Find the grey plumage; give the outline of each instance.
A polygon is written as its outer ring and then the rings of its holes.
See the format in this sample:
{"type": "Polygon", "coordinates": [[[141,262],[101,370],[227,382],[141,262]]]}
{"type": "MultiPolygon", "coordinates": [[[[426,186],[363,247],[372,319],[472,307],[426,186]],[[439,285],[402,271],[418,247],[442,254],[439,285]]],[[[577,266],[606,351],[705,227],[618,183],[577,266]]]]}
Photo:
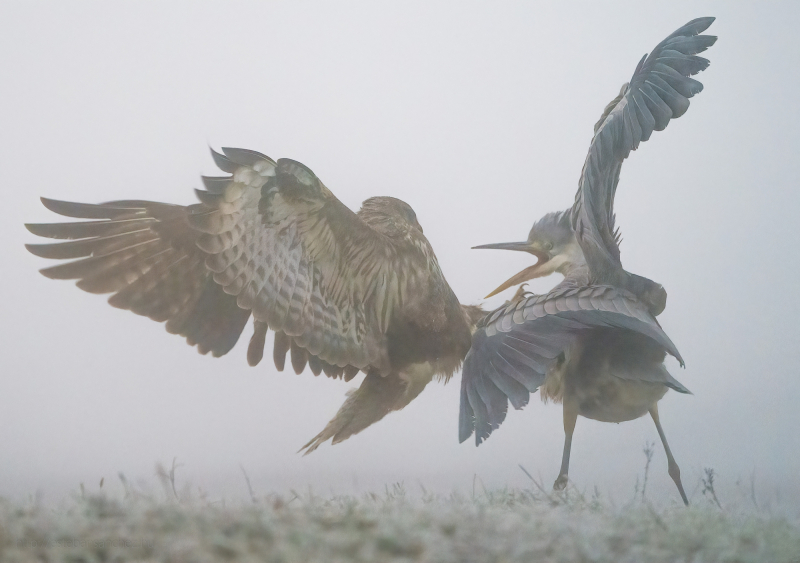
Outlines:
{"type": "Polygon", "coordinates": [[[504,422],[509,402],[516,410],[528,404],[529,394],[541,388],[542,399],[563,402],[566,439],[561,473],[555,488],[566,486],[572,432],[578,415],[603,421],[620,422],[651,413],[668,454],[670,472],[684,501],[688,502],[658,417],[657,403],[669,387],[684,394],[690,391],[669,374],[662,362],[668,352],[683,364],[682,358],[655,318],[666,306],[666,291],[657,283],[624,270],[620,261],[619,236],[612,206],[623,160],[656,130],[663,130],[670,120],[681,116],[689,107],[689,98],[703,90],[701,84],[689,76],[706,69],[709,62],[696,55],[715,43],[716,37],[697,35],[710,26],[714,18],[698,18],[678,29],[639,62],[632,78],[606,108],[597,124],[583,168],[574,205],[566,211],[548,214],[533,225],[527,241],[486,245],[476,247],[527,251],[537,257],[537,263],[509,279],[490,295],[525,281],[558,272],[566,279],[546,295],[517,294],[513,300],[486,317],[478,326],[463,368],[458,439],[462,442],[474,433],[478,445],[504,422]]]}
{"type": "MultiPolygon", "coordinates": [[[[585,333],[599,329],[614,331],[632,331],[645,336],[683,363],[680,353],[645,307],[629,292],[608,286],[586,286],[578,288],[560,288],[543,295],[530,295],[494,311],[479,324],[463,369],[461,414],[459,438],[462,442],[475,432],[476,444],[480,444],[504,421],[506,413],[506,397],[517,410],[528,404],[529,393],[537,391],[544,382],[554,363],[585,333]],[[485,410],[474,402],[496,406],[485,410]],[[469,400],[470,392],[476,401],[469,400]]],[[[665,378],[660,382],[681,392],[687,392],[684,386],[672,378],[665,378]]]]}
{"type": "Polygon", "coordinates": [[[714,18],[698,18],[681,27],[658,44],[649,55],[642,58],[629,83],[623,85],[619,96],[607,106],[601,118],[595,126],[595,132],[581,175],[579,187],[571,213],[572,223],[591,273],[591,283],[607,284],[630,289],[631,281],[621,265],[613,206],[621,165],[625,158],[643,142],[648,140],[653,132],[665,129],[670,120],[682,116],[689,107],[689,98],[702,91],[702,84],[689,77],[707,68],[710,61],[697,55],[715,43],[717,37],[699,35],[713,23],[714,18]]]}

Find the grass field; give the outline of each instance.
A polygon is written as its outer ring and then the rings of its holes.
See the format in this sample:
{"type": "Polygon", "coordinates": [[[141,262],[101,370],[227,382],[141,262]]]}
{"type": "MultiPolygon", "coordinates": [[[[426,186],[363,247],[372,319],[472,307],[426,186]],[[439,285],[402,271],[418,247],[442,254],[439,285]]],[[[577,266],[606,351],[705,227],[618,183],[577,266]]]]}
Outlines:
{"type": "Polygon", "coordinates": [[[420,488],[412,496],[402,484],[388,485],[383,491],[356,496],[319,496],[299,493],[254,495],[247,501],[213,501],[175,488],[174,471],[160,470],[163,491],[153,495],[133,489],[122,476],[125,496],[76,492],[71,499],[54,508],[32,500],[27,503],[0,501],[0,560],[5,562],[186,561],[340,562],[361,561],[500,562],[800,562],[800,518],[790,510],[777,514],[744,497],[735,509],[719,502],[710,481],[699,502],[686,509],[681,505],[653,506],[637,488],[637,496],[625,506],[614,506],[596,493],[588,495],[570,488],[563,494],[553,495],[532,478],[530,489],[487,490],[478,485],[472,494],[435,495],[420,488]]]}

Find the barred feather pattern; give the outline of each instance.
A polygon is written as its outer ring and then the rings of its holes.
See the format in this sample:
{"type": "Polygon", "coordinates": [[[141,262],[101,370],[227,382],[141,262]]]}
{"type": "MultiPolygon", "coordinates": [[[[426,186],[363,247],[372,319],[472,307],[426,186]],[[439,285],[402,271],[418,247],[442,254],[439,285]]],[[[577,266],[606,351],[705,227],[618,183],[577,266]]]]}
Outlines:
{"type": "Polygon", "coordinates": [[[112,306],[128,310],[166,324],[168,332],[182,335],[203,354],[210,352],[216,357],[227,353],[235,344],[250,314],[237,306],[234,298],[227,295],[214,283],[204,264],[205,254],[196,247],[197,235],[188,225],[188,216],[200,206],[186,207],[139,200],[115,201],[98,205],[64,202],[42,198],[44,205],[56,213],[69,217],[95,220],[82,222],[25,225],[31,232],[42,237],[65,240],[59,243],[26,245],[29,251],[40,257],[55,259],[78,259],[63,264],[43,269],[41,274],[54,279],[78,279],[77,286],[90,293],[114,293],[108,300],[112,306]]]}
{"type": "MultiPolygon", "coordinates": [[[[97,205],[41,200],[50,210],[83,222],[26,225],[33,234],[69,242],[28,245],[29,251],[43,258],[76,260],[41,270],[44,275],[57,279],[77,279],[79,288],[95,293],[112,293],[109,303],[167,324],[167,331],[183,335],[203,353],[224,354],[236,343],[252,311],[255,327],[248,350],[248,362],[253,366],[262,360],[268,329],[275,331],[274,362],[281,371],[290,352],[292,368],[300,374],[308,365],[313,374],[350,380],[362,369],[385,375],[391,372],[389,329],[446,335],[441,349],[428,352],[448,359],[435,365],[438,372],[448,377],[462,360],[469,346],[469,323],[442,274],[433,251],[421,231],[411,208],[393,197],[367,200],[358,215],[348,209],[302,164],[285,158],[276,162],[262,154],[244,149],[223,148],[223,153],[212,152],[216,165],[230,176],[204,177],[205,190],[195,190],[200,203],[188,207],[138,200],[116,201],[97,205]]],[[[399,332],[394,339],[405,342],[399,332]]]]}
{"type": "MultiPolygon", "coordinates": [[[[215,157],[219,161],[224,158],[223,167],[235,171],[226,186],[215,178],[215,192],[200,194],[204,210],[189,217],[192,226],[204,234],[197,244],[209,254],[206,265],[225,292],[235,296],[240,307],[252,310],[256,320],[291,338],[291,342],[328,366],[330,371],[351,366],[360,369],[370,366],[385,374],[389,369],[386,332],[413,279],[413,271],[426,271],[444,281],[433,253],[413,252],[402,258],[399,246],[419,244],[419,239],[393,241],[341,204],[310,170],[295,161],[281,158],[276,165],[266,160],[251,162],[233,149],[223,149],[226,154],[215,157]]],[[[431,249],[423,238],[423,247],[431,249]]]]}

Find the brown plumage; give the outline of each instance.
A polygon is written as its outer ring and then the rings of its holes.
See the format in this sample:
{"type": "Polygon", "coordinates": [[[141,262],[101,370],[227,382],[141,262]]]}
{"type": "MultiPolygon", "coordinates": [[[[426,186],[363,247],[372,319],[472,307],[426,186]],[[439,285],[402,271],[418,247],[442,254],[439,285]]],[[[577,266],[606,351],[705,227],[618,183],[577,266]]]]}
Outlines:
{"type": "Polygon", "coordinates": [[[479,307],[463,309],[444,278],[434,253],[409,205],[390,196],[367,199],[357,215],[341,203],[306,166],[285,158],[277,162],[255,151],[225,148],[222,155],[211,151],[217,165],[231,176],[202,178],[207,190],[196,190],[200,203],[186,207],[139,200],[116,201],[95,205],[41,199],[45,206],[58,214],[87,221],[26,226],[34,234],[69,242],[26,245],[34,255],[55,259],[78,259],[41,270],[45,276],[56,279],[77,279],[80,288],[93,293],[112,293],[108,303],[166,324],[167,331],[185,336],[202,354],[223,355],[233,347],[252,313],[255,328],[246,355],[251,366],[261,362],[269,329],[275,333],[273,357],[277,369],[283,371],[288,353],[293,369],[300,374],[307,365],[314,374],[350,381],[360,370],[367,374],[362,386],[341,408],[352,415],[338,416],[309,445],[309,452],[329,437],[339,442],[410,402],[434,376],[447,380],[461,363],[468,350],[479,307]]]}

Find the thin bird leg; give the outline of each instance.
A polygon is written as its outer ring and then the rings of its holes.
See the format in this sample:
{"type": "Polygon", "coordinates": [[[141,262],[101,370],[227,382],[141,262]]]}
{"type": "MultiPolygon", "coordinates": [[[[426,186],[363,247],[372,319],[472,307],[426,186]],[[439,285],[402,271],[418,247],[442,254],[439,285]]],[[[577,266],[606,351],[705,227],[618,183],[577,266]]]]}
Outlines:
{"type": "Polygon", "coordinates": [[[553,486],[554,490],[562,490],[566,487],[568,480],[568,473],[572,438],[575,427],[578,414],[578,410],[577,405],[572,402],[565,399],[563,405],[563,418],[565,435],[565,439],[560,473],[553,486]]]}
{"type": "Polygon", "coordinates": [[[649,411],[655,424],[665,450],[668,462],[668,473],[675,483],[678,489],[684,503],[687,507],[689,503],[680,478],[680,469],[673,456],[669,446],[664,432],[660,423],[657,404],[653,404],[649,411]]]}

